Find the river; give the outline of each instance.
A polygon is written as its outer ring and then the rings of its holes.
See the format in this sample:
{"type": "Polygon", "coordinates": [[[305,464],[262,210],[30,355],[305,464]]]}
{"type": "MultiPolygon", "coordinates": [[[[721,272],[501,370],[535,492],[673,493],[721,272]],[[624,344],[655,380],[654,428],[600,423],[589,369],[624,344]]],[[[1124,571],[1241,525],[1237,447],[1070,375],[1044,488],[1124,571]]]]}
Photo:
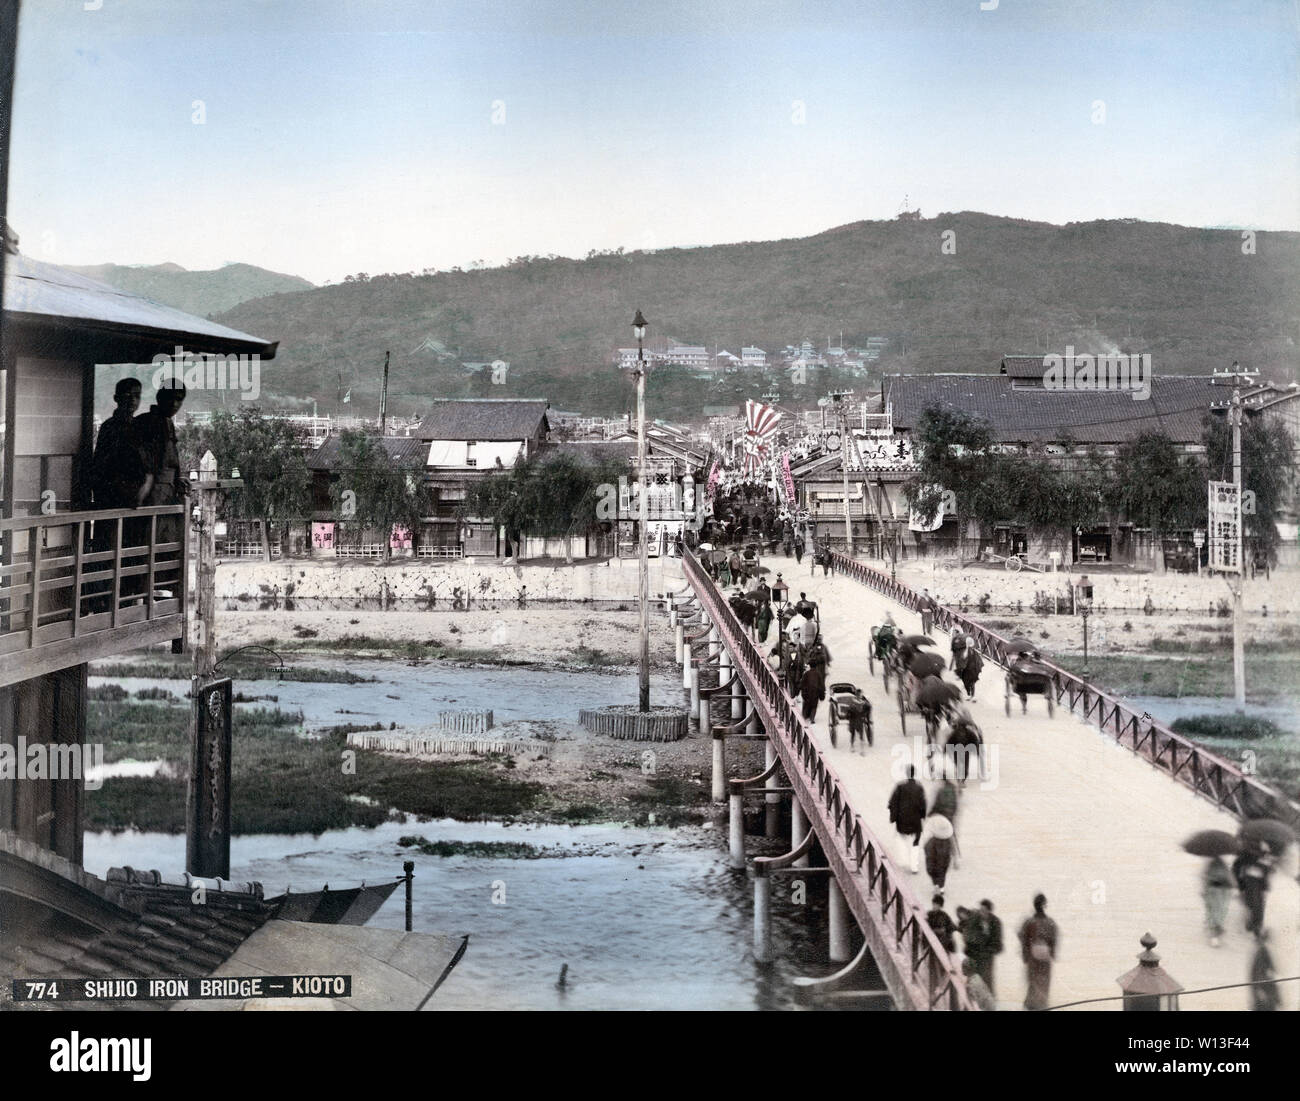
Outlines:
{"type": "MultiPolygon", "coordinates": [[[[752,886],[747,876],[726,866],[725,827],[676,829],[611,826],[536,826],[413,820],[319,835],[257,835],[232,839],[231,878],[263,882],[267,895],[378,881],[400,874],[403,859],[415,860],[414,929],[470,935],[468,951],[429,1006],[439,1010],[789,1009],[791,976],[827,973],[824,887],[810,880],[807,907],[774,899],[773,943],[779,963],[760,967],[751,958],[752,886]],[[396,844],[405,833],[456,841],[526,841],[536,846],[577,851],[582,855],[533,859],[428,856],[396,844]],[[569,965],[567,990],[556,990],[556,979],[564,963],[569,965]],[[504,888],[504,902],[493,903],[494,883],[504,888]]],[[[247,696],[276,696],[280,709],[302,711],[308,728],[345,722],[420,723],[440,709],[491,707],[498,722],[518,718],[575,721],[578,709],[636,697],[636,673],[559,672],[529,669],[464,668],[377,660],[312,661],[380,679],[356,684],[239,680],[235,689],[247,696]]],[[[184,867],[185,837],[128,832],[85,836],[85,866],[100,876],[112,865],[175,871],[184,867]]],[[[189,683],[177,680],[91,677],[91,685],[114,682],[131,691],[161,687],[183,697],[189,683]]],[[[656,673],[651,679],[652,703],[679,704],[682,694],[676,677],[656,673]]],[[[402,928],[404,911],[400,889],[369,922],[377,927],[402,928]]]]}
{"type": "MultiPolygon", "coordinates": [[[[467,953],[429,1004],[432,1010],[490,1010],[784,1009],[792,1007],[789,980],[796,974],[828,974],[824,904],[798,907],[776,896],[772,940],[779,962],[765,968],[750,956],[752,888],[746,874],[727,868],[720,830],[695,828],[674,830],[605,826],[519,826],[441,821],[330,831],[318,837],[269,835],[232,839],[231,879],[261,881],[267,894],[380,881],[400,874],[403,859],[415,861],[414,930],[470,935],[467,953]],[[524,841],[540,847],[579,850],[585,855],[531,859],[427,856],[396,844],[403,834],[419,834],[431,840],[524,841]],[[568,989],[558,991],[555,980],[568,963],[568,989]]],[[[183,868],[185,840],[182,836],[130,832],[86,835],[85,867],[102,877],[110,866],[169,869],[183,868]]],[[[368,924],[384,928],[403,928],[403,895],[400,887],[368,924]]],[[[808,883],[809,899],[821,899],[819,883],[808,883]]]]}

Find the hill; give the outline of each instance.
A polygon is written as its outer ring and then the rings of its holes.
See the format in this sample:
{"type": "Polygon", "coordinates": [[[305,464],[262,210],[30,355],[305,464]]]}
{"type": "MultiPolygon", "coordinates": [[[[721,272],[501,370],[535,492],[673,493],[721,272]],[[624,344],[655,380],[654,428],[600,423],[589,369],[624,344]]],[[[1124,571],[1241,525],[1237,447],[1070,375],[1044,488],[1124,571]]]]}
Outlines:
{"type": "MultiPolygon", "coordinates": [[[[584,260],[524,257],[496,269],[351,277],[336,285],[245,301],[217,319],[281,343],[280,355],[263,369],[263,391],[287,404],[312,399],[333,410],[342,391],[352,389],[351,411],[370,414],[377,407],[383,352],[391,348],[390,411],[415,412],[429,396],[545,396],[558,406],[596,413],[620,412],[629,404],[630,380],[611,365],[615,347],[632,344],[629,320],[639,306],[650,321],[651,337],[726,348],[752,343],[773,352],[805,337],[824,347],[829,333],[850,347],[882,335],[892,343],[859,389],[877,384],[880,371],[995,371],[1003,353],[1111,349],[1151,352],[1155,371],[1196,374],[1239,360],[1285,382],[1295,377],[1300,318],[1300,233],[1258,233],[1253,251],[1243,251],[1242,232],[1125,220],[1054,225],[968,212],[920,220],[852,223],[808,238],[648,252],[592,254],[584,260]],[[500,359],[512,364],[504,385],[493,385],[486,372],[469,377],[460,362],[500,359]]],[[[702,380],[665,368],[651,380],[651,414],[680,417],[779,385],[784,400],[809,400],[839,380],[813,370],[807,386],[794,388],[777,372],[702,380]]]]}
{"type": "Polygon", "coordinates": [[[109,264],[75,267],[68,269],[102,281],[120,289],[133,292],[202,317],[227,311],[246,301],[282,292],[311,290],[314,285],[306,279],[274,272],[251,265],[239,263],[208,271],[189,271],[173,262],[150,266],[128,266],[109,264]]]}

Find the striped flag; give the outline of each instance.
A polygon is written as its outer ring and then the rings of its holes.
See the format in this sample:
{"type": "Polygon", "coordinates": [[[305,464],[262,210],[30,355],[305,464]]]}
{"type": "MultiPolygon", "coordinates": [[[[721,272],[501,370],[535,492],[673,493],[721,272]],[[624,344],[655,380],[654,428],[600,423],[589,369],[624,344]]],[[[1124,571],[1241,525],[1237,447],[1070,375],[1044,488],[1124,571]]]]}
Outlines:
{"type": "Polygon", "coordinates": [[[746,401],[746,427],[742,441],[744,457],[743,468],[747,474],[758,472],[767,462],[770,452],[769,441],[775,432],[782,414],[773,407],[751,399],[746,401]]]}

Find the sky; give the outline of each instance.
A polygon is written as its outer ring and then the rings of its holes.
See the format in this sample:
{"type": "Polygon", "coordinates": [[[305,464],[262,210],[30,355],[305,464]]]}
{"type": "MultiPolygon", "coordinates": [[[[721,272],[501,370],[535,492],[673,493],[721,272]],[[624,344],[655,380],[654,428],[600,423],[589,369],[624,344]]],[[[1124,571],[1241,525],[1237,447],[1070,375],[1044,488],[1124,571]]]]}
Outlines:
{"type": "Polygon", "coordinates": [[[525,0],[22,0],[8,213],[26,254],[61,264],[174,262],[196,271],[242,261],[324,283],[347,275],[491,265],[522,255],[585,256],[590,249],[648,249],[806,236],[853,221],[894,218],[905,202],[925,215],[970,210],[1056,223],[1127,217],[1197,226],[1300,229],[1300,1],[903,0],[899,2],[525,0]]]}

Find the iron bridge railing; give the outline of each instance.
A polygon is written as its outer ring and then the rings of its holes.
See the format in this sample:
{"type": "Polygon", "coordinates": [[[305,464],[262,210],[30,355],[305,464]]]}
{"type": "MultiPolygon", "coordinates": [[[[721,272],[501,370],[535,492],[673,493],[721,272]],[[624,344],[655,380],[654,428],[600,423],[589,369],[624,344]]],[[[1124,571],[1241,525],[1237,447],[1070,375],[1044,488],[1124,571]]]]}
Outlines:
{"type": "MultiPolygon", "coordinates": [[[[1096,723],[1101,730],[1183,785],[1240,819],[1274,817],[1294,827],[1300,826],[1300,805],[1248,775],[1231,762],[1199,746],[1144,712],[1141,716],[1118,699],[1047,659],[1040,660],[1050,670],[1053,697],[1084,719],[1096,723]]],[[[835,570],[873,588],[915,612],[920,608],[920,597],[913,589],[876,569],[832,551],[835,570]]],[[[940,605],[934,613],[934,624],[948,631],[957,626],[972,639],[980,653],[1006,668],[1010,641],[951,608],[940,605]]]]}
{"type": "Polygon", "coordinates": [[[882,974],[895,980],[890,989],[905,998],[914,1009],[973,1010],[959,970],[926,921],[924,910],[908,888],[882,843],[851,806],[844,784],[828,761],[797,706],[692,552],[686,549],[682,560],[688,580],[727,648],[829,860],[846,899],[867,938],[882,974]]]}

